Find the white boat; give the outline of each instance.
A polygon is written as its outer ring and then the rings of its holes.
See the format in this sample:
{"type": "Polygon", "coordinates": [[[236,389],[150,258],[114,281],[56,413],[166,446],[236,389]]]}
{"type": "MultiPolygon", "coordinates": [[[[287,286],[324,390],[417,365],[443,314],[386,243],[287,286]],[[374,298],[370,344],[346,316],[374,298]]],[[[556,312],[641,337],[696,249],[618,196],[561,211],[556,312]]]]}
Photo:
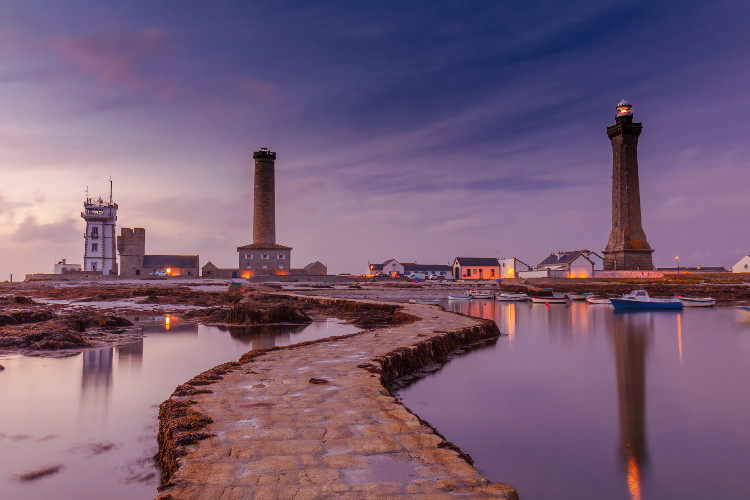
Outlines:
{"type": "Polygon", "coordinates": [[[611,305],[610,299],[608,298],[603,298],[590,296],[586,298],[587,305],[588,304],[596,305],[598,304],[602,304],[611,305]]]}
{"type": "Polygon", "coordinates": [[[493,299],[494,295],[492,291],[479,290],[475,290],[473,289],[469,291],[469,295],[471,299],[493,299]]]}
{"type": "Polygon", "coordinates": [[[548,297],[537,297],[531,296],[532,303],[547,304],[567,304],[568,299],[563,295],[556,295],[548,297]]]}
{"type": "Polygon", "coordinates": [[[715,304],[715,299],[711,297],[686,297],[680,296],[678,297],[684,308],[685,307],[713,307],[715,304]]]}
{"type": "Polygon", "coordinates": [[[522,293],[511,293],[503,292],[495,295],[495,299],[498,301],[524,301],[529,299],[529,295],[522,293]]]}
{"type": "Polygon", "coordinates": [[[567,293],[566,295],[569,300],[574,301],[585,301],[589,295],[590,294],[584,293],[567,293]]]}
{"type": "Polygon", "coordinates": [[[681,309],[683,305],[679,298],[651,298],[645,290],[636,290],[619,298],[611,298],[610,301],[616,310],[627,309],[681,309]]]}
{"type": "Polygon", "coordinates": [[[466,295],[458,295],[448,294],[448,300],[470,300],[471,298],[468,294],[466,295]]]}

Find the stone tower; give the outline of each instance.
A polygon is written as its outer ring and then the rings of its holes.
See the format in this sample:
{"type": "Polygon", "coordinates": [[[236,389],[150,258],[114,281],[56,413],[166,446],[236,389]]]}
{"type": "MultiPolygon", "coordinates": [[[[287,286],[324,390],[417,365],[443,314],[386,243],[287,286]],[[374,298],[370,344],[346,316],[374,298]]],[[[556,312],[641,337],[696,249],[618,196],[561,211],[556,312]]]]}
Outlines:
{"type": "Polygon", "coordinates": [[[143,266],[143,258],[145,254],[145,228],[121,228],[121,234],[117,238],[117,248],[120,258],[120,276],[128,278],[139,278],[141,275],[141,270],[143,266]]]}
{"type": "Polygon", "coordinates": [[[109,201],[104,201],[101,197],[95,200],[87,197],[84,203],[84,212],[81,212],[81,216],[86,222],[84,258],[83,271],[101,271],[103,275],[117,275],[117,259],[115,243],[115,231],[118,205],[112,201],[112,183],[110,179],[110,192],[109,201]]]}
{"type": "Polygon", "coordinates": [[[642,123],[633,122],[632,106],[623,99],[616,107],[615,124],[607,128],[607,134],[611,141],[613,154],[612,195],[612,228],[607,245],[604,251],[604,270],[653,270],[652,255],[653,251],[646,239],[641,220],[637,151],[638,139],[642,129],[642,123]]]}
{"type": "Polygon", "coordinates": [[[264,148],[253,153],[254,165],[254,203],[253,226],[253,244],[260,245],[275,245],[276,241],[275,230],[275,176],[274,172],[276,153],[264,148]]]}
{"type": "Polygon", "coordinates": [[[290,260],[292,247],[276,244],[275,221],[275,165],[276,153],[264,148],[253,153],[254,165],[254,202],[253,225],[253,244],[238,247],[239,257],[239,271],[241,276],[248,277],[255,275],[285,275],[290,273],[291,264],[290,260]]]}

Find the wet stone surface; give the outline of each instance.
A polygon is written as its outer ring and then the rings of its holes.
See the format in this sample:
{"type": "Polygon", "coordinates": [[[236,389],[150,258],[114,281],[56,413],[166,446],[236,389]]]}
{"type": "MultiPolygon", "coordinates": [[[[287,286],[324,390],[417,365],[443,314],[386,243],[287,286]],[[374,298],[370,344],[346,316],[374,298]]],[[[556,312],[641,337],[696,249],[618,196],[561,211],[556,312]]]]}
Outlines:
{"type": "Polygon", "coordinates": [[[335,340],[268,352],[228,371],[221,379],[205,387],[213,392],[182,397],[172,396],[172,401],[195,401],[189,408],[213,420],[201,430],[214,436],[187,446],[187,454],[178,459],[179,466],[158,498],[326,498],[401,497],[410,494],[430,499],[457,496],[517,499],[514,488],[485,479],[429,426],[404,407],[381,385],[381,375],[370,367],[383,365],[385,370],[407,371],[408,360],[440,356],[440,346],[460,343],[472,335],[497,336],[497,330],[474,318],[448,313],[436,306],[406,305],[402,311],[422,319],[416,322],[335,340]]]}

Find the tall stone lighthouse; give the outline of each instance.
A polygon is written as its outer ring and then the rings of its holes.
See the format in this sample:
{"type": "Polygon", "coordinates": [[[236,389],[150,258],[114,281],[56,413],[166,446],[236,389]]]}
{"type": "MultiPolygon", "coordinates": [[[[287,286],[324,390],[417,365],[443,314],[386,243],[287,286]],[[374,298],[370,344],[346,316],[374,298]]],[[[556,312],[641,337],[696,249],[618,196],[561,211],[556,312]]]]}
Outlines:
{"type": "Polygon", "coordinates": [[[607,245],[604,251],[604,270],[653,270],[652,256],[653,250],[647,241],[642,225],[639,186],[637,151],[638,139],[643,127],[640,122],[633,122],[632,105],[623,100],[616,106],[615,124],[606,128],[612,145],[613,157],[612,192],[612,228],[607,245]]]}
{"type": "Polygon", "coordinates": [[[253,152],[254,166],[254,201],[253,224],[253,244],[238,247],[239,259],[239,271],[241,276],[248,277],[255,275],[285,275],[290,273],[291,263],[290,259],[292,247],[276,244],[275,217],[275,165],[276,153],[265,148],[253,152]]]}

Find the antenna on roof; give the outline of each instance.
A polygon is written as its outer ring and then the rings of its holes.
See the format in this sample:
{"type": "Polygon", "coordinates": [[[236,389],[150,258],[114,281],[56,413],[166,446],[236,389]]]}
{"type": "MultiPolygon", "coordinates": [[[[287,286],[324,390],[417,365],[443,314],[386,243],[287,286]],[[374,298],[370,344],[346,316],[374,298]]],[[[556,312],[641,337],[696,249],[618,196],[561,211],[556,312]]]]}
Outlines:
{"type": "Polygon", "coordinates": [[[110,194],[109,201],[110,207],[113,203],[113,188],[111,174],[109,178],[110,188],[110,194]]]}

